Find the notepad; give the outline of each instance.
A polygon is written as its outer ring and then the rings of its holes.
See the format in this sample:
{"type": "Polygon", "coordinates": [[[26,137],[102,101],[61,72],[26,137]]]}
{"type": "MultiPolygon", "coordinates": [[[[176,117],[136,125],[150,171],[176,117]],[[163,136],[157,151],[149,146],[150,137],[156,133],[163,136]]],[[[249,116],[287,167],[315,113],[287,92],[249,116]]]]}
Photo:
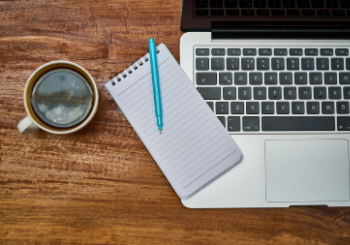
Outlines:
{"type": "Polygon", "coordinates": [[[180,197],[188,197],[215,179],[240,161],[241,153],[240,149],[195,88],[190,80],[183,71],[165,45],[161,43],[157,48],[157,55],[163,113],[163,129],[161,135],[157,126],[154,102],[151,71],[148,54],[107,83],[105,85],[111,95],[134,129],[176,192],[180,197]]]}

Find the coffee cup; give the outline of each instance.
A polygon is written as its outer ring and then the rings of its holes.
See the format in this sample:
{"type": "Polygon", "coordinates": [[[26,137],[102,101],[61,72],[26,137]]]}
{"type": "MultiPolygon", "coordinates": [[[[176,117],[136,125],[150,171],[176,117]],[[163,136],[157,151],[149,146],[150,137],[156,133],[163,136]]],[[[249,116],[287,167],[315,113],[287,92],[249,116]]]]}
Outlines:
{"type": "Polygon", "coordinates": [[[83,128],[92,120],[96,113],[99,100],[98,90],[96,84],[90,74],[82,67],[72,62],[59,60],[47,63],[40,67],[29,77],[24,90],[24,104],[27,115],[18,125],[18,130],[23,134],[28,134],[37,130],[41,129],[47,132],[55,134],[67,134],[75,132],[83,128]]]}

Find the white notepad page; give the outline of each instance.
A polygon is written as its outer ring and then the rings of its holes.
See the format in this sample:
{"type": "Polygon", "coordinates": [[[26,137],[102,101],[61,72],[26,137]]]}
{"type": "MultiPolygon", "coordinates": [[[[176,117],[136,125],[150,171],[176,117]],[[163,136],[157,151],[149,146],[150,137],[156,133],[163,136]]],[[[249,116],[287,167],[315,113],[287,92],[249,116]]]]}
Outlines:
{"type": "Polygon", "coordinates": [[[203,99],[164,44],[160,44],[157,48],[159,52],[157,55],[160,84],[163,119],[163,129],[161,135],[157,125],[154,102],[151,70],[148,54],[124,72],[125,78],[120,74],[105,85],[109,92],[165,175],[176,192],[181,197],[188,197],[202,187],[239,162],[242,152],[203,99]],[[128,71],[133,71],[130,75],[128,71]],[[148,59],[147,63],[144,58],[148,59]]]}

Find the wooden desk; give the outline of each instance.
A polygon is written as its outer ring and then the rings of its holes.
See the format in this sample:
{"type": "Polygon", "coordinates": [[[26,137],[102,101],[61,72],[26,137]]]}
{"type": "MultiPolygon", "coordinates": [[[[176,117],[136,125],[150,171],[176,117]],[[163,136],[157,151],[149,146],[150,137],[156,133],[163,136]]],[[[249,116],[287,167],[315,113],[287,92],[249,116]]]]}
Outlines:
{"type": "Polygon", "coordinates": [[[104,87],[109,78],[124,69],[148,51],[148,39],[153,37],[157,43],[164,42],[179,61],[180,18],[181,0],[103,0],[4,1],[0,1],[0,243],[98,243],[135,244],[327,244],[350,244],[350,208],[311,207],[282,209],[243,209],[193,210],[185,208],[140,140],[104,87]],[[87,69],[97,82],[101,99],[96,117],[84,130],[71,135],[52,135],[40,130],[27,136],[21,136],[16,127],[19,121],[26,116],[22,96],[25,83],[32,72],[41,65],[50,61],[63,59],[75,62],[87,69]]]}

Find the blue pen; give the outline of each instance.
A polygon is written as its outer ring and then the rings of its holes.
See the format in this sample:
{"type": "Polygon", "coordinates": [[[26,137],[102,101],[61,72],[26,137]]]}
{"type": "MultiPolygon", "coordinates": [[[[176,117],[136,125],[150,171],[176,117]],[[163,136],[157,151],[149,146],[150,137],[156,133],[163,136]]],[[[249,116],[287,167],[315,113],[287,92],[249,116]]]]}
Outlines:
{"type": "Polygon", "coordinates": [[[158,71],[157,56],[156,52],[157,53],[155,44],[154,39],[149,39],[149,47],[150,61],[152,76],[153,89],[154,97],[155,109],[157,120],[157,124],[161,134],[163,125],[162,118],[162,114],[161,99],[159,81],[158,71]]]}

